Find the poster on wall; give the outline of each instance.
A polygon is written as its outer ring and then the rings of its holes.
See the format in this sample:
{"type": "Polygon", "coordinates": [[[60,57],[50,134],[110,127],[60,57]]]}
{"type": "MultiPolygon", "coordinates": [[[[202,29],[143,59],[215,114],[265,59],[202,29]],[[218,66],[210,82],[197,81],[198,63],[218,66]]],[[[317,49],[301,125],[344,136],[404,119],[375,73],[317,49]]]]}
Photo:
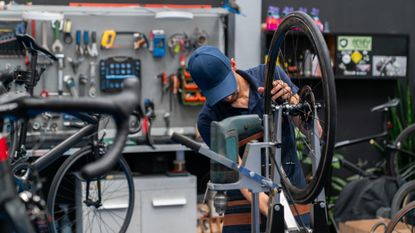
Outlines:
{"type": "Polygon", "coordinates": [[[372,75],[375,76],[399,77],[404,77],[406,76],[407,68],[407,57],[405,56],[373,56],[373,70],[372,75]]]}
{"type": "Polygon", "coordinates": [[[372,65],[371,59],[372,45],[372,36],[337,36],[336,69],[336,73],[341,75],[360,76],[366,76],[371,75],[372,65]]]}

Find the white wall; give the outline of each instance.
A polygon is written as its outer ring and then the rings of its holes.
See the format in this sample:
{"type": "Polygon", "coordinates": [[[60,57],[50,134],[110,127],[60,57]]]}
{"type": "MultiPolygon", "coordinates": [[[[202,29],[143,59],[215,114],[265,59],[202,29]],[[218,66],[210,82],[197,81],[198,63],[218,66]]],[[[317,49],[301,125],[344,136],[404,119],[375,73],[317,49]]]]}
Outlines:
{"type": "Polygon", "coordinates": [[[235,57],[238,69],[247,69],[260,64],[261,60],[261,14],[262,0],[237,0],[236,2],[240,7],[242,14],[235,16],[235,57]]]}

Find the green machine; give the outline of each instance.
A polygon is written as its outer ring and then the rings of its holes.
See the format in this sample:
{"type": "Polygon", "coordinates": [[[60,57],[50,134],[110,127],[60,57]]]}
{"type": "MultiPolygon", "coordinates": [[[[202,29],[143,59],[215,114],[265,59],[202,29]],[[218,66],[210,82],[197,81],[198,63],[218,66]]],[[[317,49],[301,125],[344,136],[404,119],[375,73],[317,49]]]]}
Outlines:
{"type": "MultiPolygon", "coordinates": [[[[223,155],[238,164],[239,145],[239,141],[246,140],[250,137],[258,133],[263,131],[262,122],[258,115],[254,114],[252,115],[244,115],[231,117],[218,122],[214,120],[211,124],[211,149],[217,153],[223,155]]],[[[210,176],[211,182],[224,184],[225,183],[233,183],[239,181],[239,173],[215,162],[211,160],[211,165],[210,176]]]]}

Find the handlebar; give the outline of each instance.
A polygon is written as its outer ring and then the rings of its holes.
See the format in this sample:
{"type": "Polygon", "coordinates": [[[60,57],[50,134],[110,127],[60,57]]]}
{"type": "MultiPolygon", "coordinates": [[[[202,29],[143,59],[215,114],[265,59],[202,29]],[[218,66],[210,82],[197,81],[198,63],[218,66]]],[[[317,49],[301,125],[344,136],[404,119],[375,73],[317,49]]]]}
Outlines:
{"type": "Polygon", "coordinates": [[[140,85],[138,79],[126,79],[124,82],[124,90],[120,93],[112,96],[100,97],[92,99],[88,98],[73,98],[69,99],[61,98],[52,99],[46,98],[35,98],[21,95],[6,99],[0,99],[0,117],[15,117],[22,118],[35,116],[43,112],[87,112],[102,113],[112,115],[115,121],[117,131],[115,137],[115,141],[105,156],[93,163],[87,165],[81,169],[81,175],[87,179],[102,175],[109,169],[113,167],[118,160],[128,135],[129,129],[128,119],[132,112],[139,106],[140,100],[138,91],[140,85]]]}
{"type": "Polygon", "coordinates": [[[175,132],[174,132],[171,137],[172,139],[173,140],[184,145],[189,148],[197,152],[199,152],[199,151],[202,146],[202,144],[197,142],[198,141],[193,140],[188,137],[182,135],[175,132]]]}

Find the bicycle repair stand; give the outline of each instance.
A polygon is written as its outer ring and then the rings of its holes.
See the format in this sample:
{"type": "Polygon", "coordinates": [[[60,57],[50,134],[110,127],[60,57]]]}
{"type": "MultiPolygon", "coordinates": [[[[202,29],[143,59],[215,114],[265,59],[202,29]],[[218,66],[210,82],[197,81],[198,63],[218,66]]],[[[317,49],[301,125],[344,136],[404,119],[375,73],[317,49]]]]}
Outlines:
{"type": "MultiPolygon", "coordinates": [[[[267,233],[307,232],[312,231],[307,229],[303,229],[299,227],[286,199],[281,186],[278,172],[275,172],[273,179],[279,183],[274,183],[268,176],[261,176],[261,150],[268,151],[269,148],[276,151],[275,156],[277,166],[282,167],[281,162],[281,151],[279,143],[267,142],[249,142],[246,147],[241,165],[214,151],[205,146],[177,133],[173,133],[172,139],[185,145],[197,152],[222,165],[235,171],[239,172],[239,180],[233,183],[208,183],[208,188],[214,191],[222,192],[226,190],[238,190],[246,187],[252,193],[251,222],[251,233],[260,233],[259,214],[259,192],[269,192],[272,197],[271,207],[268,216],[267,233]]],[[[324,191],[322,191],[313,204],[312,215],[313,232],[324,233],[329,233],[327,221],[326,209],[324,191]]],[[[245,117],[257,118],[258,119],[258,115],[246,115],[227,118],[229,129],[215,132],[218,134],[224,134],[238,136],[241,130],[245,132],[249,126],[241,127],[234,127],[243,125],[233,122],[241,121],[241,116],[246,118],[242,121],[252,122],[245,117]]],[[[281,125],[281,117],[284,107],[277,105],[275,115],[277,126],[281,125]]],[[[224,209],[226,205],[226,197],[223,196],[218,199],[224,209]]],[[[277,128],[277,142],[281,142],[281,130],[277,128]]],[[[264,124],[265,132],[269,132],[268,124],[264,124]]],[[[264,122],[268,122],[268,116],[264,114],[264,122]]],[[[230,148],[231,151],[238,151],[238,148],[230,148]]],[[[314,143],[318,143],[318,137],[314,139],[314,143]]],[[[261,120],[256,120],[260,125],[261,120]]],[[[230,140],[235,142],[235,137],[230,140]]],[[[314,164],[319,164],[317,159],[314,164]]],[[[220,138],[222,135],[215,135],[220,138]]],[[[269,140],[266,137],[265,141],[269,140]]]]}

